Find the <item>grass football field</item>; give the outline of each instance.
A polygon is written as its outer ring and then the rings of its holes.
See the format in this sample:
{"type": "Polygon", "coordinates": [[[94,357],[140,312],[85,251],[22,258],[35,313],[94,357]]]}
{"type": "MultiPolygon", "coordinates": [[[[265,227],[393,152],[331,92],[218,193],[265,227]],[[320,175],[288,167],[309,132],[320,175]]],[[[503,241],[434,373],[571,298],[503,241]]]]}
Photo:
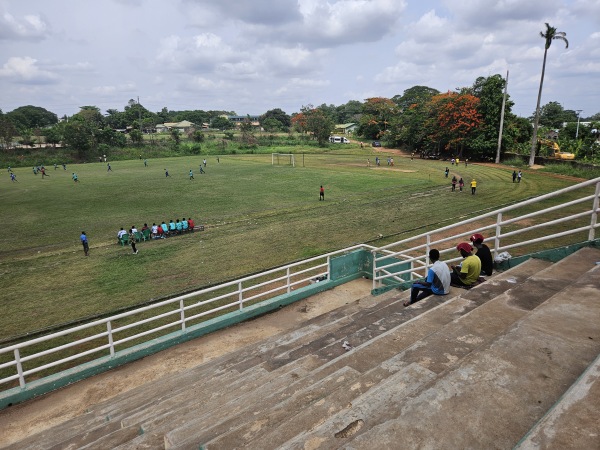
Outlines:
{"type": "Polygon", "coordinates": [[[520,184],[512,183],[510,168],[475,164],[449,166],[449,162],[431,161],[394,156],[395,167],[387,166],[385,155],[381,167],[375,167],[373,155],[296,154],[296,167],[271,164],[271,155],[237,155],[207,158],[206,175],[198,172],[204,156],[150,159],[146,168],[141,160],[111,162],[112,173],[103,162],[67,166],[67,170],[49,167],[47,179],[27,168],[16,168],[17,182],[12,182],[6,170],[0,178],[0,211],[5,227],[0,236],[0,341],[35,331],[198,288],[369,240],[381,245],[537,195],[575,184],[573,180],[527,170],[520,184]],[[139,254],[133,255],[130,248],[117,244],[118,229],[190,217],[206,231],[138,244],[139,254]],[[463,193],[449,190],[452,175],[463,176],[466,185],[463,193]],[[90,256],[85,258],[79,239],[80,231],[86,231],[90,244],[90,256]],[[477,195],[471,195],[468,187],[472,177],[477,180],[477,195]],[[319,185],[325,186],[325,202],[319,201],[319,185]],[[445,166],[451,167],[449,179],[444,177],[445,166]],[[70,174],[77,173],[80,182],[74,183],[70,174]],[[194,180],[189,180],[189,169],[194,171],[194,180]]]}

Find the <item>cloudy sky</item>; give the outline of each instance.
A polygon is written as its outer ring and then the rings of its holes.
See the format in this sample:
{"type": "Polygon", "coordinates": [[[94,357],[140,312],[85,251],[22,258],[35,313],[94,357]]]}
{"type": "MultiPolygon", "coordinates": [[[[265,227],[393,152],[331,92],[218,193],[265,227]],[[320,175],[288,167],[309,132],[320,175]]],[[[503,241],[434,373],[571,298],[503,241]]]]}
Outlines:
{"type": "Polygon", "coordinates": [[[377,96],[392,97],[413,86],[423,85],[444,91],[472,85],[477,77],[509,73],[509,93],[515,104],[512,112],[525,117],[534,112],[545,44],[538,32],[545,30],[545,22],[568,34],[569,48],[557,39],[549,49],[542,104],[557,100],[566,109],[583,110],[582,117],[600,112],[600,0],[153,0],[0,0],[0,109],[6,112],[28,104],[43,107],[62,116],[75,114],[82,105],[96,105],[103,112],[111,108],[122,110],[129,100],[138,98],[150,111],[194,109],[234,111],[238,114],[260,114],[277,107],[291,114],[305,105],[338,104],[377,96]]]}

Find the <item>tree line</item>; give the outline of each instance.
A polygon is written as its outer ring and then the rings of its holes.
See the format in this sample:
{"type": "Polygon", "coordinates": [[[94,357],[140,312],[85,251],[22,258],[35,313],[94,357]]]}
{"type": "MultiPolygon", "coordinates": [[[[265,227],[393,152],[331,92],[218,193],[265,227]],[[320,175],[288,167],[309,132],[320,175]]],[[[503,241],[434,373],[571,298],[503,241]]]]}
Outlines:
{"type": "MultiPolygon", "coordinates": [[[[267,133],[300,133],[314,139],[320,145],[328,145],[328,139],[337,124],[357,123],[356,136],[365,140],[380,140],[386,146],[427,154],[452,155],[481,160],[493,159],[496,154],[506,79],[497,74],[487,77],[480,77],[470,86],[444,92],[425,86],[414,86],[391,98],[376,97],[360,101],[353,100],[339,106],[323,104],[319,106],[307,105],[291,115],[278,108],[270,110],[259,117],[259,127],[267,133]]],[[[130,100],[121,111],[109,108],[104,115],[96,106],[83,106],[74,116],[58,118],[56,114],[37,106],[23,106],[4,114],[0,109],[0,141],[4,150],[9,151],[14,147],[15,139],[22,145],[33,145],[42,135],[47,146],[61,144],[76,150],[78,157],[82,159],[104,152],[111,148],[145,144],[144,134],[153,134],[157,124],[187,120],[198,126],[186,137],[195,142],[204,142],[203,123],[217,130],[230,131],[237,126],[223,116],[235,115],[234,111],[205,111],[201,110],[171,111],[165,108],[158,112],[152,112],[136,101],[130,100]]],[[[561,147],[585,158],[595,139],[600,128],[600,113],[586,119],[578,117],[577,111],[565,110],[558,102],[550,102],[539,109],[540,138],[551,129],[560,129],[561,147]],[[577,122],[593,122],[588,125],[577,122]]],[[[526,154],[532,139],[532,123],[535,113],[529,118],[519,117],[512,113],[513,102],[507,95],[504,116],[502,150],[526,154]]],[[[243,145],[253,145],[255,129],[249,118],[238,126],[243,145]]],[[[182,136],[177,130],[171,130],[169,136],[174,146],[178,145],[182,136]]],[[[225,135],[233,138],[232,132],[225,135]]]]}

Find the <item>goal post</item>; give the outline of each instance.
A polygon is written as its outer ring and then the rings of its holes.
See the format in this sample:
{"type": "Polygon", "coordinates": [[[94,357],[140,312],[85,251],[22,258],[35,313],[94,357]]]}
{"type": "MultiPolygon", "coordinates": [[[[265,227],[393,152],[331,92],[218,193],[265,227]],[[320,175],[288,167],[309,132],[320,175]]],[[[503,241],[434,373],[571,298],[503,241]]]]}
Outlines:
{"type": "Polygon", "coordinates": [[[295,161],[294,154],[282,153],[272,153],[272,165],[291,165],[289,166],[295,167],[295,161]]]}

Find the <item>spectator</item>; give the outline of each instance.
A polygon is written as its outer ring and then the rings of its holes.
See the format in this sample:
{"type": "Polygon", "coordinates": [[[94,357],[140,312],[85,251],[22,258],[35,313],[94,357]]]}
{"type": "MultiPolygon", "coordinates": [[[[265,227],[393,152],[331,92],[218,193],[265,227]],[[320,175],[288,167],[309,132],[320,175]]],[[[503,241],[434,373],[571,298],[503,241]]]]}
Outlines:
{"type": "Polygon", "coordinates": [[[136,237],[134,232],[133,229],[130,229],[129,232],[129,238],[133,254],[137,254],[138,252],[136,246],[136,237]]]}
{"type": "Polygon", "coordinates": [[[151,233],[153,237],[157,237],[158,233],[158,228],[160,227],[155,224],[157,223],[153,223],[152,227],[151,228],[151,233]]]}
{"type": "Polygon", "coordinates": [[[176,229],[177,234],[181,234],[183,230],[183,226],[182,222],[179,221],[179,219],[176,219],[176,225],[175,223],[176,229]]]}
{"type": "Polygon", "coordinates": [[[169,234],[175,234],[176,230],[176,226],[172,219],[171,218],[169,225],[169,234]]]}
{"type": "Polygon", "coordinates": [[[164,221],[161,223],[161,227],[163,231],[164,236],[168,236],[169,230],[167,225],[164,221]]]}
{"type": "Polygon", "coordinates": [[[135,225],[132,225],[131,230],[134,234],[138,232],[137,227],[136,229],[135,225]]]}
{"type": "Polygon", "coordinates": [[[488,276],[492,275],[493,269],[493,260],[491,252],[489,248],[484,242],[484,236],[478,233],[471,235],[470,239],[476,249],[476,256],[480,259],[481,263],[481,275],[485,275],[488,276]]]}
{"type": "Polygon", "coordinates": [[[165,237],[165,233],[163,228],[161,227],[163,226],[158,226],[157,228],[157,232],[155,236],[156,239],[164,239],[165,237]]]}
{"type": "Polygon", "coordinates": [[[439,260],[440,254],[436,248],[429,251],[429,259],[433,264],[429,267],[426,279],[415,282],[412,286],[410,299],[403,302],[404,306],[408,306],[421,300],[431,295],[445,295],[449,293],[451,275],[447,265],[439,260]]]}
{"type": "Polygon", "coordinates": [[[451,283],[453,285],[461,287],[469,287],[478,281],[479,275],[481,272],[481,262],[479,258],[472,254],[473,248],[469,243],[463,242],[456,247],[463,258],[462,264],[458,266],[452,266],[451,283]]]}
{"type": "Polygon", "coordinates": [[[512,175],[512,182],[515,183],[517,177],[517,173],[514,169],[512,175]]]}
{"type": "Polygon", "coordinates": [[[188,223],[189,229],[192,233],[194,230],[195,225],[193,220],[191,219],[193,218],[188,218],[188,223]]]}
{"type": "Polygon", "coordinates": [[[187,232],[189,230],[189,226],[188,222],[185,217],[182,220],[182,228],[183,232],[187,232]]]}
{"type": "Polygon", "coordinates": [[[123,236],[127,234],[127,233],[121,226],[121,228],[117,234],[118,240],[120,241],[123,236]]]}
{"type": "Polygon", "coordinates": [[[517,175],[517,183],[520,183],[522,178],[522,173],[520,169],[517,175]]]}

